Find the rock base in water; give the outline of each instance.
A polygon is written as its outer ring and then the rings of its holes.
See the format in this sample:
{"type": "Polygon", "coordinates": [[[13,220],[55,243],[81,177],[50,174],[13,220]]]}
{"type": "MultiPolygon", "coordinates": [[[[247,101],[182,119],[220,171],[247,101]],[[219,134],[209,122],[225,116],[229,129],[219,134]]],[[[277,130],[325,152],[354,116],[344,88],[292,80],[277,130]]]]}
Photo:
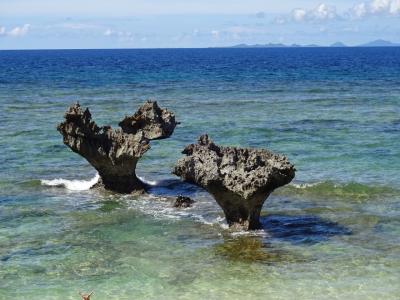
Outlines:
{"type": "Polygon", "coordinates": [[[204,188],[212,195],[223,210],[229,226],[249,230],[261,228],[259,219],[261,210],[266,199],[274,189],[289,183],[295,177],[295,167],[290,164],[285,156],[275,154],[267,150],[261,149],[251,149],[232,147],[224,147],[218,146],[211,141],[207,135],[202,135],[197,144],[188,145],[182,153],[186,155],[178,161],[174,169],[173,173],[179,176],[185,181],[195,184],[204,188]]]}
{"type": "Polygon", "coordinates": [[[91,118],[91,114],[88,108],[84,110],[77,104],[71,106],[65,114],[65,121],[59,124],[57,129],[63,136],[63,142],[73,151],[84,157],[98,172],[101,179],[96,186],[102,185],[105,189],[123,193],[129,193],[143,191],[145,186],[137,177],[135,171],[137,163],[141,157],[150,147],[150,140],[167,138],[172,134],[174,129],[177,124],[175,120],[174,114],[164,109],[159,108],[156,102],[146,101],[133,116],[125,118],[120,124],[122,129],[113,130],[110,126],[99,127],[91,118]]]}
{"type": "Polygon", "coordinates": [[[181,195],[177,197],[173,205],[176,208],[187,208],[192,206],[192,205],[195,201],[188,197],[182,196],[181,195]]]}

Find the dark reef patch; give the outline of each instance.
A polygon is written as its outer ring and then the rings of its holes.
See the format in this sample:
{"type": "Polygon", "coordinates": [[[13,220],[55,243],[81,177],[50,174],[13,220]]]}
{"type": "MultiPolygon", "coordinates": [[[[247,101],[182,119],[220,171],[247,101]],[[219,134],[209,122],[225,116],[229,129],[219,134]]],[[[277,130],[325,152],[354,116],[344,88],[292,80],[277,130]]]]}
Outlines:
{"type": "Polygon", "coordinates": [[[272,237],[293,243],[294,244],[313,244],[326,241],[332,236],[343,235],[347,235],[351,234],[351,230],[337,223],[327,220],[325,220],[319,217],[310,215],[298,215],[294,216],[280,215],[270,215],[261,217],[262,228],[272,237]]]}

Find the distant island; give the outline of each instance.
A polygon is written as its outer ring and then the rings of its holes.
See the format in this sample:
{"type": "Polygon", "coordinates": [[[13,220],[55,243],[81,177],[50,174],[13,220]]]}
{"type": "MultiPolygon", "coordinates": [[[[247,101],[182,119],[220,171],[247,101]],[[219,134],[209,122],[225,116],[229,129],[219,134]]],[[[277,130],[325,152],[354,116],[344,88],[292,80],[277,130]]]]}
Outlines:
{"type": "Polygon", "coordinates": [[[329,46],[332,47],[349,47],[347,45],[341,42],[338,42],[334,43],[331,45],[329,46]]]}
{"type": "Polygon", "coordinates": [[[380,39],[364,44],[360,45],[360,47],[399,47],[400,45],[400,43],[395,43],[388,41],[380,39]]]}
{"type": "Polygon", "coordinates": [[[341,42],[336,42],[332,44],[329,46],[325,46],[314,44],[303,45],[295,44],[288,45],[280,43],[257,44],[250,45],[248,44],[244,44],[244,43],[232,46],[227,47],[230,48],[287,48],[292,47],[290,48],[303,47],[334,47],[338,48],[343,47],[400,47],[400,43],[393,43],[393,42],[380,39],[373,41],[363,44],[353,46],[349,46],[341,42]]]}

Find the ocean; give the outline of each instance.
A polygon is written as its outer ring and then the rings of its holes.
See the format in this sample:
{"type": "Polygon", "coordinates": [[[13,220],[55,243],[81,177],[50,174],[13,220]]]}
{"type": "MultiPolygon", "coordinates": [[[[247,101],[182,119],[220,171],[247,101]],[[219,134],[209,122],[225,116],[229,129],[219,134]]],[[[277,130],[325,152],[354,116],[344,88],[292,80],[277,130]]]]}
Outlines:
{"type": "Polygon", "coordinates": [[[78,292],[94,291],[94,299],[400,299],[400,48],[383,48],[193,49],[0,51],[0,299],[80,299],[78,292]],[[209,194],[197,187],[182,182],[170,172],[186,144],[194,143],[202,133],[207,133],[217,144],[268,149],[286,155],[297,168],[295,181],[275,191],[265,203],[262,213],[263,230],[247,233],[228,230],[221,210],[209,194]],[[122,195],[88,189],[97,181],[96,172],[87,162],[64,145],[56,127],[68,107],[78,101],[84,107],[89,107],[97,124],[116,126],[124,116],[131,114],[147,99],[151,99],[174,112],[180,124],[169,139],[151,142],[151,148],[140,161],[137,168],[138,175],[151,186],[149,194],[140,196],[122,195]],[[173,209],[172,200],[181,193],[197,201],[192,208],[173,209]]]}

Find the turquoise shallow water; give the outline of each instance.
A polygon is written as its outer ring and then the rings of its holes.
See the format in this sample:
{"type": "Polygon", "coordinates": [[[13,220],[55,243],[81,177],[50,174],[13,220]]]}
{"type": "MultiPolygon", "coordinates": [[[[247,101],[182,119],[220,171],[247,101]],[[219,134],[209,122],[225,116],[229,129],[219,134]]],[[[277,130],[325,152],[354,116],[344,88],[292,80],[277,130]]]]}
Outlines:
{"type": "Polygon", "coordinates": [[[2,126],[0,135],[0,299],[79,299],[78,291],[95,291],[95,299],[398,299],[400,272],[400,141],[400,48],[350,49],[219,49],[46,51],[0,51],[0,118],[2,126]],[[219,144],[269,148],[287,155],[298,170],[294,183],[275,192],[265,203],[263,213],[264,230],[252,234],[234,233],[227,230],[221,211],[210,196],[200,189],[180,182],[170,172],[183,147],[206,131],[219,144]],[[146,98],[157,100],[161,106],[173,110],[181,124],[170,139],[154,142],[139,164],[137,170],[141,177],[153,184],[150,195],[137,197],[85,190],[95,173],[88,163],[65,147],[55,127],[70,104],[78,100],[84,106],[89,106],[96,123],[116,125],[123,115],[133,113],[146,98]],[[178,194],[189,195],[197,201],[193,208],[177,211],[171,207],[172,197],[178,194]]]}

